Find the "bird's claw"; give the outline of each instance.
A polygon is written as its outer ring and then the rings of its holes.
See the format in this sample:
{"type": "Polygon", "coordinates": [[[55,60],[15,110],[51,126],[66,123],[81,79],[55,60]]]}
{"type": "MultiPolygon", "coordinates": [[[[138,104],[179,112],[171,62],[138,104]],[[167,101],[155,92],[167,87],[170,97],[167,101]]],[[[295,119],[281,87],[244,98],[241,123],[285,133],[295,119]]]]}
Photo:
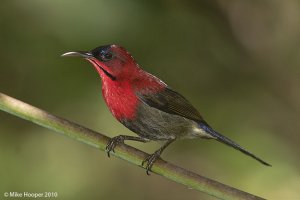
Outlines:
{"type": "Polygon", "coordinates": [[[106,151],[109,158],[110,156],[110,152],[112,152],[110,151],[115,152],[114,149],[118,144],[123,143],[124,143],[124,138],[121,134],[120,136],[117,136],[110,139],[106,147],[106,151]]]}
{"type": "Polygon", "coordinates": [[[150,155],[144,160],[143,161],[141,165],[142,166],[144,166],[145,163],[147,163],[145,169],[146,167],[146,171],[147,175],[150,175],[149,171],[151,171],[151,169],[156,160],[160,157],[160,153],[161,152],[157,151],[156,152],[150,155]]]}

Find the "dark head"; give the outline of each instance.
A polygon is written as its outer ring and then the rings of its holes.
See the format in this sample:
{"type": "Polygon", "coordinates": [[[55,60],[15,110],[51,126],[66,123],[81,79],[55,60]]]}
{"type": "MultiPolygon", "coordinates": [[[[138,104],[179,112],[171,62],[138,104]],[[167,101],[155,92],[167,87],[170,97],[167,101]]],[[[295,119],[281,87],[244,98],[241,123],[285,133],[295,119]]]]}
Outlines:
{"type": "Polygon", "coordinates": [[[117,45],[104,45],[106,46],[101,46],[87,52],[83,51],[67,52],[61,56],[79,56],[84,58],[90,62],[96,69],[102,78],[103,80],[107,77],[114,81],[121,78],[132,76],[138,67],[134,60],[134,59],[126,49],[117,45]]]}

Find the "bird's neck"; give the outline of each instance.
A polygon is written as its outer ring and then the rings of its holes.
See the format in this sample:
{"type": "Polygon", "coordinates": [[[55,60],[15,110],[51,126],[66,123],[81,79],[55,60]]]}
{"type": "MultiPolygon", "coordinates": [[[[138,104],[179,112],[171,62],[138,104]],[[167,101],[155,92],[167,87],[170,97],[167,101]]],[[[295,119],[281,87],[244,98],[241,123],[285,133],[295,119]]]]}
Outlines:
{"type": "Polygon", "coordinates": [[[135,75],[133,75],[127,79],[117,80],[112,80],[108,77],[102,77],[102,93],[105,101],[110,110],[115,118],[119,120],[125,119],[130,120],[135,118],[137,113],[137,108],[140,103],[137,93],[151,93],[158,92],[167,86],[160,80],[154,76],[144,71],[142,71],[135,75]]]}

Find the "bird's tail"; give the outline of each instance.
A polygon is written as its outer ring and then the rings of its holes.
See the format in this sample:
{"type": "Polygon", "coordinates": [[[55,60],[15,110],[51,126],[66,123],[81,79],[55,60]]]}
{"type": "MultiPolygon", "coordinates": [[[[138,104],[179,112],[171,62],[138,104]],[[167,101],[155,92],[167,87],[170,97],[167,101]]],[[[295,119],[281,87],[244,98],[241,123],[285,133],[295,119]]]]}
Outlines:
{"type": "Polygon", "coordinates": [[[234,148],[251,157],[255,159],[261,163],[267,166],[271,166],[270,164],[264,161],[248,151],[242,147],[238,144],[228,138],[213,130],[210,126],[205,123],[200,123],[199,126],[209,134],[214,137],[217,141],[221,142],[234,148]]]}

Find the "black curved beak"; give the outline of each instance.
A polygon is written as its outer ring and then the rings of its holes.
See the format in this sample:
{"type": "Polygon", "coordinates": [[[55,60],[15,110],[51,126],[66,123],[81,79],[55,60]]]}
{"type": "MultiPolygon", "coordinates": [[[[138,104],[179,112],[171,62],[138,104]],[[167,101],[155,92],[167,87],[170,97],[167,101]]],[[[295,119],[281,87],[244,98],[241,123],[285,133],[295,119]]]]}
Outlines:
{"type": "Polygon", "coordinates": [[[91,62],[95,65],[99,67],[111,80],[116,80],[116,77],[111,74],[102,67],[96,62],[92,59],[89,58],[94,58],[94,57],[91,52],[81,51],[75,51],[73,52],[68,52],[61,55],[63,57],[82,57],[89,60],[91,62]]]}
{"type": "Polygon", "coordinates": [[[92,58],[93,56],[90,52],[82,51],[75,51],[73,52],[68,52],[61,55],[63,57],[68,57],[66,56],[73,57],[79,57],[88,58],[92,58]]]}

